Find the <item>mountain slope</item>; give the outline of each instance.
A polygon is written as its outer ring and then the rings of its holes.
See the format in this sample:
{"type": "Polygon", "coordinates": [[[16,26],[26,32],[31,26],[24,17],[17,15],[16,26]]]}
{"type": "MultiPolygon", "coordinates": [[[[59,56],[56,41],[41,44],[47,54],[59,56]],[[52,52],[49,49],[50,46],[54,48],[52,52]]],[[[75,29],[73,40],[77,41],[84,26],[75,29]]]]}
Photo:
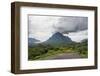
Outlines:
{"type": "Polygon", "coordinates": [[[34,38],[28,38],[28,45],[31,46],[35,43],[37,42],[41,42],[40,41],[34,38]]]}
{"type": "Polygon", "coordinates": [[[43,43],[45,43],[53,45],[65,44],[70,43],[73,41],[67,36],[68,37],[64,36],[62,36],[64,35],[58,32],[54,34],[48,39],[48,40],[43,43]]]}

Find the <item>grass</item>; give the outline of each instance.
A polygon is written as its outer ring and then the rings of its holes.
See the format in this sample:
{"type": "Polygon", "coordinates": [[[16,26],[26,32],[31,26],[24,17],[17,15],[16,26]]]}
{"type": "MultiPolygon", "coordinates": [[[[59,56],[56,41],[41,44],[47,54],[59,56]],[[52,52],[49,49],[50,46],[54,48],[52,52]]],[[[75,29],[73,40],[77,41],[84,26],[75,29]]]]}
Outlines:
{"type": "Polygon", "coordinates": [[[84,42],[80,43],[74,43],[66,45],[59,46],[55,46],[47,45],[39,44],[33,47],[29,47],[28,50],[28,59],[31,60],[44,60],[54,57],[56,55],[64,53],[78,53],[81,57],[86,58],[88,57],[88,53],[87,42],[84,42]]]}
{"type": "MultiPolygon", "coordinates": [[[[75,50],[74,52],[71,48],[69,49],[59,50],[55,51],[53,50],[49,50],[47,53],[34,57],[34,61],[35,60],[38,60],[36,59],[41,60],[46,60],[50,58],[55,57],[55,55],[66,53],[75,53],[75,50]]],[[[80,56],[84,56],[84,57],[86,56],[82,55],[80,56]]],[[[29,60],[33,60],[33,59],[31,59],[29,60]]]]}

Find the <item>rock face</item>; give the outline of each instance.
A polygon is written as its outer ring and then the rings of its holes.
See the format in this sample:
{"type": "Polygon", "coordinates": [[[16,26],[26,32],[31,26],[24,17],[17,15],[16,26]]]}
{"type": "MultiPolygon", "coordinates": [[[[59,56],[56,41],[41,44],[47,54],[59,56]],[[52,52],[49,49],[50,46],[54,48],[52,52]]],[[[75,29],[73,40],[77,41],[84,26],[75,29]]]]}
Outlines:
{"type": "Polygon", "coordinates": [[[48,40],[43,43],[45,43],[53,45],[65,44],[70,43],[72,42],[71,37],[70,39],[67,35],[67,37],[62,34],[58,32],[54,34],[48,39],[48,40]]]}

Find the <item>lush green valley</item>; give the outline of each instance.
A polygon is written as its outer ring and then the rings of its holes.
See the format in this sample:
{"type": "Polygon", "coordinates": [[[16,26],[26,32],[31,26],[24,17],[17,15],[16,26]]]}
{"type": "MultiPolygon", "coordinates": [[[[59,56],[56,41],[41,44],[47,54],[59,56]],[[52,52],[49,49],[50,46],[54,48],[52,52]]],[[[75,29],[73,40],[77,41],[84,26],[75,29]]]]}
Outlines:
{"type": "Polygon", "coordinates": [[[46,60],[50,57],[52,57],[58,54],[65,53],[77,53],[83,58],[89,57],[88,56],[88,43],[87,42],[89,41],[85,40],[80,43],[73,42],[71,43],[60,45],[59,46],[55,45],[56,46],[52,45],[54,46],[47,44],[42,44],[44,43],[38,44],[28,48],[28,59],[31,60],[46,60]]]}

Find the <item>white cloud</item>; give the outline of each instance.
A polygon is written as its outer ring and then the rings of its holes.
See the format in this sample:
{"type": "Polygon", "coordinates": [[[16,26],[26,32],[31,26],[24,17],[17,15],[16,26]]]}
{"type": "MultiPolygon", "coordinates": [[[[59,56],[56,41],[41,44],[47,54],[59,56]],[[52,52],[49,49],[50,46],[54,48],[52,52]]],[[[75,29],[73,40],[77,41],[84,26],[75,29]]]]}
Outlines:
{"type": "Polygon", "coordinates": [[[86,17],[80,17],[70,16],[66,16],[68,17],[64,17],[60,18],[60,19],[57,25],[55,25],[55,29],[60,32],[62,33],[75,32],[79,31],[86,30],[88,26],[87,27],[88,22],[88,18],[86,17]]]}
{"type": "Polygon", "coordinates": [[[53,26],[57,23],[58,23],[58,21],[60,17],[46,16],[29,16],[29,37],[33,37],[42,41],[44,41],[50,37],[55,30],[54,30],[53,26]]]}
{"type": "Polygon", "coordinates": [[[67,34],[65,34],[63,35],[68,36],[74,41],[79,42],[83,40],[83,39],[87,39],[88,37],[88,31],[86,30],[83,31],[75,32],[67,34]]]}
{"type": "Polygon", "coordinates": [[[46,40],[50,37],[56,32],[60,32],[64,34],[64,35],[68,35],[65,33],[69,32],[68,36],[74,41],[77,41],[78,42],[83,39],[87,37],[88,36],[84,34],[88,32],[83,30],[87,30],[87,18],[85,17],[73,17],[69,16],[65,17],[57,16],[56,17],[52,16],[42,16],[30,15],[29,18],[29,32],[28,30],[29,34],[29,38],[30,37],[37,39],[41,41],[45,41],[46,40]],[[81,31],[82,30],[84,31],[81,31]]]}

